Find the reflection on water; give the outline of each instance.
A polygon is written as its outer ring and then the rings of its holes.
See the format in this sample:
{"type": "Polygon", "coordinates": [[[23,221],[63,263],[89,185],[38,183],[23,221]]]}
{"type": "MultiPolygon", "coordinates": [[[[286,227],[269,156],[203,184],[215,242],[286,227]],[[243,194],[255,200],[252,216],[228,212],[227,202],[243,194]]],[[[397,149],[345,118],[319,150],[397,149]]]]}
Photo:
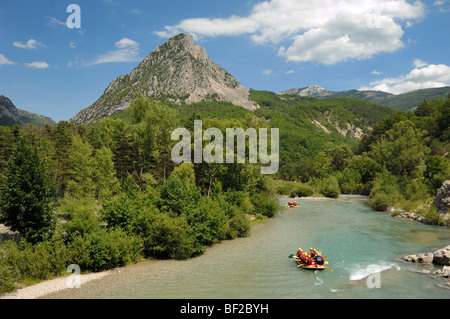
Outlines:
{"type": "MultiPolygon", "coordinates": [[[[227,241],[209,248],[204,255],[185,261],[152,261],[144,262],[121,269],[98,281],[83,285],[81,289],[67,290],[47,296],[47,298],[140,298],[163,299],[285,299],[310,298],[450,298],[449,285],[442,279],[416,272],[425,269],[423,265],[408,264],[397,259],[400,255],[419,252],[427,249],[436,250],[449,244],[450,233],[448,229],[428,226],[409,221],[395,219],[386,214],[375,212],[366,206],[363,197],[344,196],[336,200],[301,200],[299,208],[287,209],[265,223],[253,226],[251,237],[227,241]],[[304,249],[316,248],[327,256],[331,270],[313,271],[297,268],[294,260],[287,257],[300,247],[304,249]]],[[[280,205],[284,206],[289,199],[280,199],[280,205]]]]}

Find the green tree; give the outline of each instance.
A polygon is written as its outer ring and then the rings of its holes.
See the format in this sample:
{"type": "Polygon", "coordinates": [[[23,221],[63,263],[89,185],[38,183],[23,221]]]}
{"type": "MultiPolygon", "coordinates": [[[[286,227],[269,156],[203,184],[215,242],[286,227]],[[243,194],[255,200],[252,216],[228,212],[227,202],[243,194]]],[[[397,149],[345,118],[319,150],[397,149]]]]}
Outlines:
{"type": "Polygon", "coordinates": [[[201,191],[196,187],[195,178],[192,165],[188,164],[182,164],[174,170],[169,178],[164,183],[161,188],[161,206],[166,208],[177,214],[186,214],[195,209],[201,197],[201,191]]]}
{"type": "Polygon", "coordinates": [[[441,186],[444,181],[450,178],[450,161],[443,157],[434,155],[429,157],[426,163],[426,169],[424,175],[425,179],[429,186],[432,194],[433,196],[441,186]]]}
{"type": "Polygon", "coordinates": [[[38,155],[38,149],[25,139],[21,139],[9,163],[6,176],[6,184],[1,195],[1,220],[5,225],[10,227],[14,231],[18,231],[24,238],[33,243],[42,241],[55,227],[52,209],[53,188],[50,183],[46,167],[44,163],[38,155]]]}
{"type": "Polygon", "coordinates": [[[70,167],[69,172],[71,180],[68,183],[68,190],[71,195],[75,197],[81,198],[94,195],[94,190],[95,188],[93,180],[94,175],[93,164],[93,148],[88,142],[84,142],[80,136],[76,135],[73,138],[71,147],[69,153],[69,161],[70,167]]]}
{"type": "Polygon", "coordinates": [[[98,199],[103,199],[107,198],[111,196],[118,191],[120,185],[118,179],[117,179],[113,161],[112,159],[113,155],[112,151],[109,148],[103,147],[96,151],[93,161],[94,168],[93,171],[93,179],[95,190],[95,194],[98,199]]]}
{"type": "Polygon", "coordinates": [[[72,142],[73,134],[70,130],[72,126],[70,123],[62,121],[58,123],[56,127],[52,131],[52,139],[54,143],[54,146],[52,150],[51,155],[52,164],[50,168],[53,176],[54,182],[56,189],[56,195],[63,195],[66,189],[69,178],[68,170],[69,166],[69,154],[70,146],[72,142]]]}
{"type": "Polygon", "coordinates": [[[385,137],[379,141],[371,145],[371,149],[370,156],[385,167],[392,173],[397,176],[407,176],[414,177],[422,174],[425,169],[425,159],[430,150],[424,143],[424,132],[416,128],[413,122],[409,121],[403,121],[394,125],[393,128],[386,132],[385,137]]]}

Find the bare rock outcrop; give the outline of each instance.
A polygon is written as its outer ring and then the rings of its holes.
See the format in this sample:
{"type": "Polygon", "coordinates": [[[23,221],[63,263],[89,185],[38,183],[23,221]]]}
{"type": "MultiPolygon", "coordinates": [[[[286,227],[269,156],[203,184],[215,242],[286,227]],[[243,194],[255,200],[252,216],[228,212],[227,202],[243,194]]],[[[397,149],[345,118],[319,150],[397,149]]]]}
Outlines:
{"type": "Polygon", "coordinates": [[[442,212],[449,212],[450,210],[450,180],[448,180],[443,183],[433,203],[436,209],[442,212]]]}
{"type": "Polygon", "coordinates": [[[408,262],[423,264],[432,264],[439,265],[444,267],[433,272],[426,270],[422,271],[423,273],[427,273],[448,278],[450,277],[450,245],[438,250],[433,253],[432,252],[402,256],[401,259],[408,262]]]}

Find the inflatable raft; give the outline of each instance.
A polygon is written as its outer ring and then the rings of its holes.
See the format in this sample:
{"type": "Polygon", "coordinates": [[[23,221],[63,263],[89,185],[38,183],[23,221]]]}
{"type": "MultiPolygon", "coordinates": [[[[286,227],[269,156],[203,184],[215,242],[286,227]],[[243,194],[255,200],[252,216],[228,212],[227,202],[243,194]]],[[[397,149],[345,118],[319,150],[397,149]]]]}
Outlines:
{"type": "Polygon", "coordinates": [[[306,265],[300,261],[301,260],[296,257],[294,257],[299,266],[300,267],[304,269],[315,270],[323,270],[327,268],[325,265],[320,265],[316,263],[312,263],[311,265],[306,265]]]}
{"type": "Polygon", "coordinates": [[[300,267],[304,269],[315,270],[322,270],[327,269],[331,271],[333,270],[325,265],[329,264],[328,263],[328,262],[324,260],[322,256],[320,256],[320,260],[322,261],[318,263],[316,260],[311,264],[309,265],[302,262],[301,262],[300,258],[298,258],[296,254],[292,254],[288,257],[295,259],[295,260],[298,265],[297,267],[300,267]]]}

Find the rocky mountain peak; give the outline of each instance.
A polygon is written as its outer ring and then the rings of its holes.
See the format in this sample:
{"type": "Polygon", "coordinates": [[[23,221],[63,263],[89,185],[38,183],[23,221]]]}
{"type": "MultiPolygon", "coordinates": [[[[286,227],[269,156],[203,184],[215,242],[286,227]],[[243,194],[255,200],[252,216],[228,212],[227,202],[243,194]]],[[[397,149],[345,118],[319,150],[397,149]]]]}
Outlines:
{"type": "Polygon", "coordinates": [[[227,101],[249,109],[254,109],[254,103],[249,100],[249,89],[241,85],[232,75],[210,59],[204,47],[196,44],[192,35],[180,34],[171,38],[166,42],[158,47],[151,53],[133,70],[129,74],[118,77],[108,87],[100,98],[93,105],[77,114],[71,121],[76,124],[88,124],[121,111],[128,107],[138,91],[147,97],[167,97],[177,103],[185,102],[189,104],[205,100],[227,101]]]}
{"type": "Polygon", "coordinates": [[[315,97],[323,97],[328,96],[334,93],[334,92],[323,88],[317,85],[312,85],[307,88],[303,90],[299,93],[300,96],[315,97]]]}

